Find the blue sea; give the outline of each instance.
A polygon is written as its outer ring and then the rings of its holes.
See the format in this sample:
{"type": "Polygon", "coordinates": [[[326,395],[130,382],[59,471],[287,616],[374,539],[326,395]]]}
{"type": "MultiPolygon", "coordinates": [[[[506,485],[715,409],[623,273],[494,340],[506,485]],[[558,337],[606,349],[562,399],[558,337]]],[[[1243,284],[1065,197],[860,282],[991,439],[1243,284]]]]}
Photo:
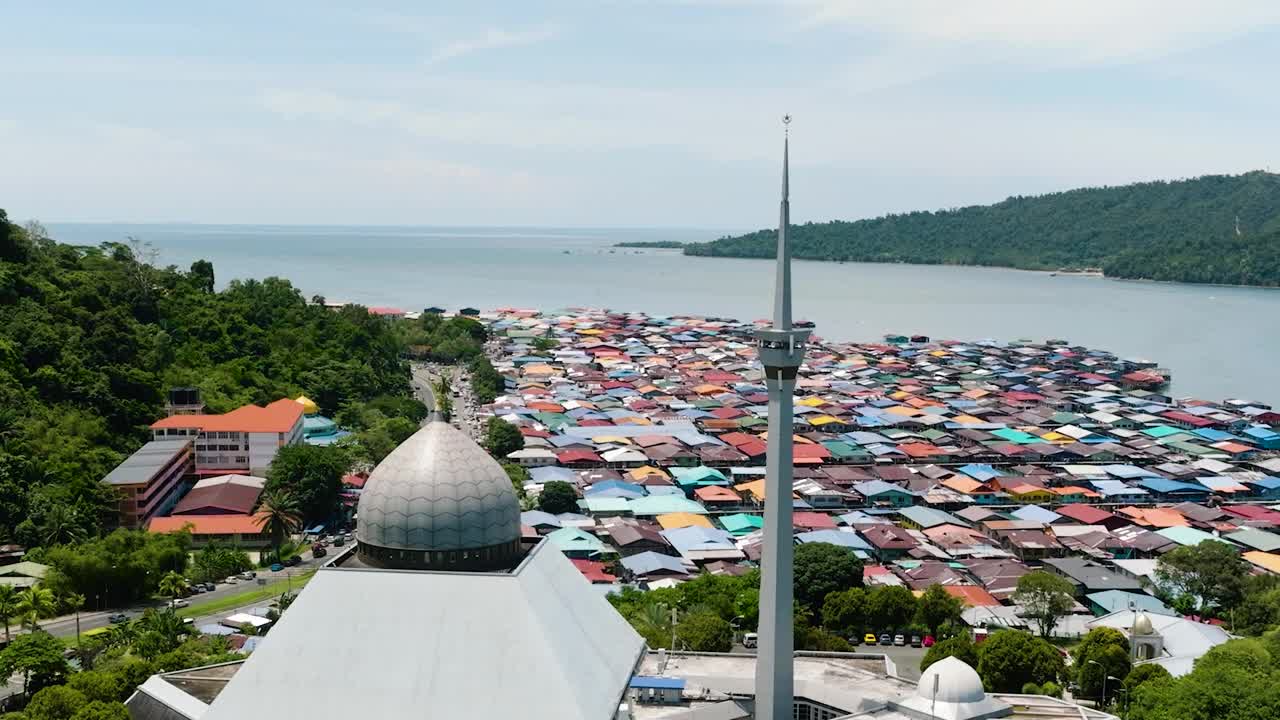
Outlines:
{"type": "MultiPolygon", "coordinates": [[[[198,258],[212,260],[220,287],[234,278],[278,276],[290,279],[306,296],[412,309],[431,306],[492,308],[513,306],[546,310],[585,306],[661,314],[688,313],[752,319],[768,315],[772,289],[772,261],[685,257],[677,251],[613,248],[618,241],[704,241],[726,234],[712,230],[392,227],[116,224],[50,224],[50,234],[64,243],[93,244],[134,236],[155,245],[162,263],[185,267],[198,258]]],[[[1174,371],[1173,394],[1214,399],[1241,397],[1268,403],[1280,403],[1280,290],[1165,284],[987,268],[806,262],[794,266],[796,316],[814,321],[818,335],[841,340],[878,340],[886,333],[925,334],[935,338],[1016,340],[1058,338],[1131,357],[1151,359],[1174,371]]]]}

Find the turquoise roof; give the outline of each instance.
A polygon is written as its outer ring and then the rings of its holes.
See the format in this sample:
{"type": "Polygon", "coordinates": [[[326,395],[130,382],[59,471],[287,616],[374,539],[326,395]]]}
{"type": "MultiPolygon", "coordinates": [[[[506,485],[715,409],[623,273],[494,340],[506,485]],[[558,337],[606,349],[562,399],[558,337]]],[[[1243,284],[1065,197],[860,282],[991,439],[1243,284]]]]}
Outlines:
{"type": "Polygon", "coordinates": [[[699,503],[682,496],[670,495],[638,497],[627,501],[629,511],[638,516],[655,515],[682,512],[697,514],[707,514],[706,509],[699,503]]]}
{"type": "Polygon", "coordinates": [[[764,520],[762,516],[743,513],[723,516],[718,519],[724,529],[734,535],[743,535],[764,528],[764,520]]]}

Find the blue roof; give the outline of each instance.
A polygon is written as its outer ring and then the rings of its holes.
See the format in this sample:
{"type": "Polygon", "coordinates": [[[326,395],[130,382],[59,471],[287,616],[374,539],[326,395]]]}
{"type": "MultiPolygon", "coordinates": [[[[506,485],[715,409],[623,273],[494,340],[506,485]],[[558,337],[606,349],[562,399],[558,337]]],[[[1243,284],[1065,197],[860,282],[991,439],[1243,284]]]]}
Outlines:
{"type": "Polygon", "coordinates": [[[682,561],[678,558],[652,551],[647,551],[621,558],[621,564],[636,575],[646,575],[659,570],[665,570],[675,573],[684,574],[688,572],[682,561]]]}
{"type": "Polygon", "coordinates": [[[1138,609],[1165,615],[1176,616],[1176,612],[1158,599],[1147,594],[1115,590],[1106,590],[1085,595],[1087,599],[1103,608],[1106,612],[1113,612],[1128,609],[1131,603],[1138,609]]]}
{"type": "Polygon", "coordinates": [[[1017,518],[1022,520],[1045,523],[1053,523],[1060,519],[1061,515],[1051,510],[1035,505],[1026,505],[1011,513],[1017,518]]]}
{"type": "Polygon", "coordinates": [[[1164,478],[1152,477],[1146,477],[1138,480],[1138,484],[1156,493],[1199,494],[1203,495],[1211,492],[1208,488],[1200,484],[1185,483],[1164,478]]]}
{"type": "Polygon", "coordinates": [[[685,689],[686,681],[682,678],[656,677],[649,676],[634,676],[630,682],[630,687],[635,688],[672,689],[681,690],[685,689]]]}

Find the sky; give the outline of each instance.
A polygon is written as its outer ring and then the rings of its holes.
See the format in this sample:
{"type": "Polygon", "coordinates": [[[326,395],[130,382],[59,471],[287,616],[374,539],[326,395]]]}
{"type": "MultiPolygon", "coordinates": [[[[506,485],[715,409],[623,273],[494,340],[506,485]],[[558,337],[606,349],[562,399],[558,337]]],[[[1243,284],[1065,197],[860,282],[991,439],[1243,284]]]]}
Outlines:
{"type": "Polygon", "coordinates": [[[952,207],[1079,187],[1280,167],[1280,95],[1273,84],[1280,61],[1280,4],[1272,0],[881,0],[543,0],[378,2],[0,2],[0,204],[14,219],[43,221],[755,228],[775,223],[783,113],[792,114],[792,220],[803,222],[952,207]]]}

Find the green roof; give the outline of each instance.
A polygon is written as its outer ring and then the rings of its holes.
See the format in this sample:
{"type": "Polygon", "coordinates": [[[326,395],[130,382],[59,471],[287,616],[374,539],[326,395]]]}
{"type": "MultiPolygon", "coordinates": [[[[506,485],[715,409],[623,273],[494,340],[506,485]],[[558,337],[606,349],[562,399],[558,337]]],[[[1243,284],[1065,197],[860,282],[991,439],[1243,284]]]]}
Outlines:
{"type": "Polygon", "coordinates": [[[719,522],[724,529],[731,534],[736,535],[744,535],[764,527],[764,520],[762,516],[743,513],[728,515],[718,518],[719,522]]]}
{"type": "Polygon", "coordinates": [[[992,435],[999,437],[1015,444],[1028,444],[1042,442],[1042,439],[1038,437],[1025,432],[1009,428],[1003,428],[991,431],[992,435]]]}
{"type": "Polygon", "coordinates": [[[607,548],[601,540],[593,535],[579,528],[561,528],[550,533],[546,536],[549,541],[562,551],[585,551],[595,553],[605,552],[607,548]]]}
{"type": "Polygon", "coordinates": [[[629,511],[628,503],[626,498],[616,497],[590,497],[580,502],[590,513],[624,513],[629,511]]]}
{"type": "Polygon", "coordinates": [[[1161,438],[1185,432],[1184,430],[1166,425],[1159,425],[1142,430],[1142,432],[1147,435],[1154,438],[1161,438]]]}

